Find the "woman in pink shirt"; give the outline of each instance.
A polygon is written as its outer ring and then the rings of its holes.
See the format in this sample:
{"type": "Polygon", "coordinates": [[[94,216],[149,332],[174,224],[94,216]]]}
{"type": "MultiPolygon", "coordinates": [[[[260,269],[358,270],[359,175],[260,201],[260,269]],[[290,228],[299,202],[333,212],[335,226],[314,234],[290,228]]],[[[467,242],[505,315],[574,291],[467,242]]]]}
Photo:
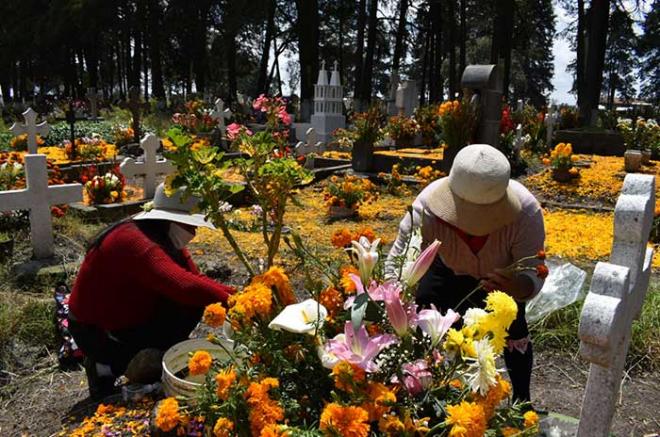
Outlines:
{"type": "MultiPolygon", "coordinates": [[[[532,257],[544,248],[545,234],[541,207],[536,199],[523,185],[510,179],[510,165],[505,155],[489,145],[471,145],[464,148],[457,154],[449,175],[433,182],[420,193],[413,203],[413,213],[407,215],[401,222],[398,236],[389,254],[389,266],[393,259],[404,254],[410,234],[416,227],[421,227],[422,249],[437,239],[442,243],[437,258],[419,284],[416,296],[417,303],[422,306],[434,305],[443,311],[451,308],[462,313],[470,307],[483,307],[487,291],[502,290],[518,301],[518,316],[509,329],[509,340],[504,356],[513,387],[514,399],[530,401],[530,382],[533,360],[531,343],[525,317],[525,302],[538,293],[544,282],[532,270],[509,276],[502,269],[525,257],[532,257]],[[484,286],[456,308],[458,304],[480,283],[484,286]]],[[[535,259],[529,262],[531,268],[542,261],[535,259]]]]}

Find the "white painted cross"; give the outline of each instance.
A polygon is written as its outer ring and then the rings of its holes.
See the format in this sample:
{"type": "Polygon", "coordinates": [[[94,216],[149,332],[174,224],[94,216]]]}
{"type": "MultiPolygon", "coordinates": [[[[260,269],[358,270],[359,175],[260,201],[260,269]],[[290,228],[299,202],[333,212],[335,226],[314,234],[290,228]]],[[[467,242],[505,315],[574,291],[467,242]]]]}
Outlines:
{"type": "Polygon", "coordinates": [[[653,220],[655,204],[655,178],[649,175],[629,174],[625,179],[621,195],[616,204],[614,219],[614,239],[609,262],[599,262],[595,269],[589,293],[585,300],[579,324],[580,354],[591,363],[590,370],[581,411],[578,433],[578,437],[608,437],[624,369],[626,355],[630,344],[632,321],[639,316],[649,284],[653,251],[647,244],[653,220]]]}
{"type": "Polygon", "coordinates": [[[523,130],[521,124],[518,124],[516,128],[516,134],[514,139],[513,146],[515,150],[520,150],[523,144],[522,138],[522,134],[523,130]]]}
{"type": "Polygon", "coordinates": [[[211,113],[211,117],[218,122],[218,128],[223,136],[225,135],[225,119],[229,119],[232,114],[231,110],[228,108],[224,109],[224,103],[222,99],[218,98],[215,102],[215,109],[211,113]]]}
{"type": "Polygon", "coordinates": [[[519,99],[517,102],[517,112],[522,112],[524,108],[524,101],[523,99],[519,99]]]}
{"type": "Polygon", "coordinates": [[[27,188],[19,190],[0,191],[0,211],[25,210],[30,210],[31,239],[34,257],[40,259],[51,257],[53,253],[53,241],[51,214],[50,206],[82,201],[82,184],[48,185],[48,173],[46,156],[41,154],[27,154],[24,159],[25,164],[27,188]]]}
{"type": "Polygon", "coordinates": [[[32,108],[28,108],[25,112],[22,113],[26,123],[22,124],[14,123],[9,130],[16,136],[27,133],[28,153],[33,154],[37,154],[37,135],[44,137],[48,135],[49,127],[46,121],[36,124],[37,114],[32,108]]]}
{"type": "Polygon", "coordinates": [[[175,168],[170,162],[165,159],[157,159],[157,151],[160,146],[160,141],[157,136],[149,133],[141,139],[140,146],[144,152],[142,160],[138,162],[132,158],[127,158],[120,164],[120,170],[123,175],[129,177],[144,176],[144,199],[150,199],[154,197],[156,186],[156,175],[166,175],[174,172],[175,168]]]}
{"type": "Polygon", "coordinates": [[[297,156],[304,156],[310,153],[321,153],[323,150],[323,143],[318,141],[318,137],[315,128],[311,127],[307,129],[305,136],[305,142],[298,142],[295,147],[295,151],[297,156]]]}
{"type": "Polygon", "coordinates": [[[555,110],[554,106],[550,106],[546,115],[545,121],[546,127],[546,146],[551,149],[554,145],[553,143],[552,145],[554,126],[556,122],[556,118],[555,110]]]}

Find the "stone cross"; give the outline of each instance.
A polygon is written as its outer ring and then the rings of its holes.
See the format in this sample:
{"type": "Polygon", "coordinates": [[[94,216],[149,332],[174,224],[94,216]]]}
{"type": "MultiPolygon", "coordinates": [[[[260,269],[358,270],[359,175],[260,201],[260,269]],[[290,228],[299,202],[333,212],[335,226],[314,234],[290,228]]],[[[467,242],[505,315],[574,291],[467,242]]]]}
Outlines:
{"type": "Polygon", "coordinates": [[[621,383],[626,357],[630,343],[632,322],[639,316],[649,284],[653,251],[647,244],[654,216],[655,200],[655,179],[652,175],[628,174],[625,179],[621,195],[617,202],[614,215],[614,239],[609,262],[599,262],[595,268],[590,289],[583,306],[578,332],[580,340],[580,353],[591,365],[580,416],[578,437],[597,437],[608,436],[621,383]]]}
{"type": "Polygon", "coordinates": [[[27,134],[28,154],[36,154],[38,146],[37,143],[37,135],[44,137],[49,133],[49,126],[46,121],[38,124],[36,122],[38,113],[31,108],[29,108],[24,112],[22,114],[25,120],[25,124],[20,124],[14,123],[9,129],[12,134],[16,136],[24,134],[27,134]]]}
{"type": "Polygon", "coordinates": [[[311,153],[319,153],[323,151],[323,143],[318,141],[318,136],[314,128],[310,127],[306,132],[305,137],[305,142],[298,142],[295,147],[295,151],[297,156],[304,156],[311,153]]]}
{"type": "Polygon", "coordinates": [[[524,108],[524,101],[521,99],[520,98],[517,102],[517,112],[522,112],[524,108]]]}
{"type": "Polygon", "coordinates": [[[54,254],[53,247],[54,242],[52,230],[51,211],[50,206],[82,201],[82,184],[48,185],[48,173],[46,156],[41,154],[27,154],[24,159],[25,164],[27,188],[19,190],[0,191],[0,211],[25,210],[30,210],[31,238],[34,258],[38,259],[49,258],[54,254]]]}
{"type": "Polygon", "coordinates": [[[554,146],[553,141],[553,133],[555,124],[557,119],[554,106],[550,106],[547,113],[545,118],[546,130],[546,147],[551,148],[554,146]]]}
{"type": "MultiPolygon", "coordinates": [[[[467,95],[472,94],[479,106],[479,120],[475,139],[476,143],[487,144],[497,148],[499,145],[499,131],[500,127],[503,82],[497,65],[492,64],[490,65],[470,65],[465,68],[461,80],[461,86],[468,91],[467,95]]],[[[443,166],[450,167],[454,157],[450,155],[444,155],[449,158],[443,166]]],[[[452,151],[453,155],[458,151],[452,151]]]]}
{"type": "Polygon", "coordinates": [[[144,199],[150,199],[154,197],[156,186],[156,175],[165,175],[173,173],[175,169],[171,163],[165,159],[157,159],[157,151],[160,146],[160,141],[157,136],[149,133],[141,140],[140,145],[144,152],[142,160],[138,162],[132,158],[125,158],[120,165],[120,170],[123,175],[129,177],[144,176],[144,199]]]}
{"type": "Polygon", "coordinates": [[[90,103],[90,111],[92,120],[96,120],[98,116],[98,112],[97,103],[98,96],[96,88],[90,87],[86,95],[90,103]]]}
{"type": "Polygon", "coordinates": [[[218,98],[215,102],[215,109],[211,113],[212,118],[217,121],[219,130],[224,137],[225,134],[225,119],[229,119],[232,114],[231,110],[228,108],[224,109],[224,103],[222,99],[218,98]]]}
{"type": "Polygon", "coordinates": [[[513,146],[515,150],[520,150],[523,144],[522,138],[522,134],[523,130],[521,124],[518,124],[516,128],[516,134],[513,142],[513,146]]]}

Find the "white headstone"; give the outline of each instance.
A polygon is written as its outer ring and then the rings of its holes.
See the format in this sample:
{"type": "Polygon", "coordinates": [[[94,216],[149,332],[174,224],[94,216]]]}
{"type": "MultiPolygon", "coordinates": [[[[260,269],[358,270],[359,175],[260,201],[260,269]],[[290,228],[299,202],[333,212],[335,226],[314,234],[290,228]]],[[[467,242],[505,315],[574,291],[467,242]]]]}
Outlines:
{"type": "Polygon", "coordinates": [[[224,103],[222,99],[218,98],[215,102],[215,109],[211,113],[211,117],[218,122],[218,128],[224,137],[225,131],[225,119],[229,119],[232,114],[231,110],[228,108],[224,109],[224,103]]]}
{"type": "Polygon", "coordinates": [[[171,163],[165,159],[158,159],[157,152],[160,146],[160,141],[157,136],[150,134],[146,134],[141,141],[140,146],[144,152],[143,157],[141,161],[137,161],[132,158],[127,158],[120,164],[120,170],[123,175],[129,177],[144,176],[144,199],[150,199],[154,197],[156,186],[156,175],[165,175],[173,173],[175,169],[171,163]]]}
{"type": "Polygon", "coordinates": [[[96,120],[98,116],[97,101],[98,96],[97,93],[96,89],[92,87],[89,87],[86,96],[90,103],[90,110],[91,116],[93,120],[96,120]]]}
{"type": "Polygon", "coordinates": [[[51,214],[50,206],[82,201],[82,184],[48,185],[48,173],[46,156],[41,154],[28,154],[24,157],[27,187],[25,189],[0,192],[0,211],[25,210],[30,210],[31,239],[34,257],[40,259],[51,257],[53,253],[53,240],[51,214]]]}
{"type": "Polygon", "coordinates": [[[552,144],[554,131],[554,127],[557,119],[554,106],[550,106],[547,114],[545,119],[546,129],[546,146],[551,149],[555,144],[552,144]]]}
{"type": "Polygon", "coordinates": [[[307,129],[305,142],[298,142],[295,147],[295,151],[297,156],[305,156],[311,153],[319,153],[323,152],[324,147],[323,143],[318,141],[318,136],[314,128],[312,127],[307,129]]]}
{"type": "Polygon", "coordinates": [[[626,172],[631,173],[637,172],[641,169],[642,161],[642,152],[638,150],[627,150],[624,154],[624,167],[626,172]]]}
{"type": "Polygon", "coordinates": [[[649,284],[653,249],[647,245],[653,220],[655,204],[655,178],[649,175],[629,174],[625,179],[621,195],[616,204],[614,219],[614,239],[609,263],[599,262],[595,269],[589,293],[585,300],[579,323],[580,353],[591,365],[581,411],[578,433],[578,437],[608,437],[624,369],[626,355],[630,344],[632,321],[639,316],[649,284]]]}
{"type": "Polygon", "coordinates": [[[44,137],[49,133],[49,126],[46,121],[39,124],[35,123],[38,115],[32,108],[29,108],[24,112],[22,114],[25,120],[25,124],[20,124],[14,123],[9,130],[16,136],[27,133],[28,153],[33,154],[37,154],[37,135],[44,137]]]}
{"type": "Polygon", "coordinates": [[[395,104],[398,110],[399,114],[409,117],[413,115],[416,109],[419,105],[419,98],[417,90],[417,82],[413,80],[403,80],[396,91],[395,104]]]}

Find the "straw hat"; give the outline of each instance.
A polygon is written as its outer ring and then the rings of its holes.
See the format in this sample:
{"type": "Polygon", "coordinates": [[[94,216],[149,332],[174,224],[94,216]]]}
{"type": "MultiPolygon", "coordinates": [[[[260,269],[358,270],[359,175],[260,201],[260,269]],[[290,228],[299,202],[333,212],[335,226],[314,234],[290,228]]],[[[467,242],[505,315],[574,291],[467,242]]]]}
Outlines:
{"type": "Polygon", "coordinates": [[[132,220],[166,220],[198,227],[206,227],[211,229],[215,229],[214,225],[206,220],[203,214],[192,214],[191,212],[200,200],[192,196],[188,196],[185,201],[183,198],[184,189],[179,189],[169,198],[165,193],[164,184],[161,183],[157,188],[153,201],[153,208],[148,211],[143,212],[136,215],[132,220]]]}
{"type": "Polygon", "coordinates": [[[442,178],[428,198],[427,208],[438,217],[471,235],[478,236],[486,235],[515,221],[521,210],[521,202],[510,185],[510,165],[506,157],[499,151],[491,146],[483,144],[475,144],[463,148],[456,156],[448,177],[442,178]]]}

